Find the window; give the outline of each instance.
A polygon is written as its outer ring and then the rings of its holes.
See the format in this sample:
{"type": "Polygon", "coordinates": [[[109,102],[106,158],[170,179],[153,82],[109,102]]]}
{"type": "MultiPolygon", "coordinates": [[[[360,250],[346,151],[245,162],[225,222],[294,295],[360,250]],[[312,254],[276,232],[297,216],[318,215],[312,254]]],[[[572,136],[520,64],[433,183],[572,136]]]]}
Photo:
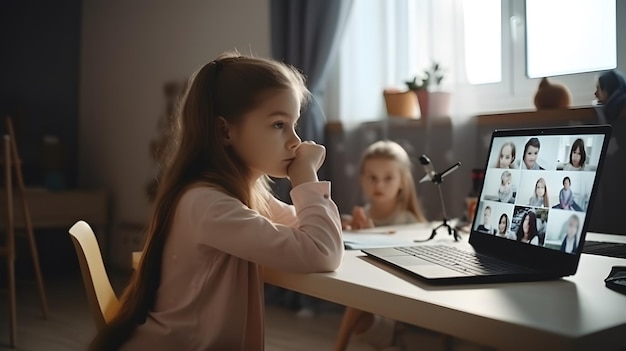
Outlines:
{"type": "Polygon", "coordinates": [[[501,7],[500,0],[483,0],[480,6],[476,6],[475,1],[469,0],[463,1],[463,22],[465,49],[465,60],[467,79],[470,84],[480,84],[500,82],[502,79],[502,56],[501,7]]]}
{"type": "Polygon", "coordinates": [[[616,7],[615,0],[577,0],[574,7],[572,1],[562,0],[526,0],[525,16],[526,20],[526,42],[527,76],[532,78],[597,71],[616,68],[617,63],[616,40],[616,7]]]}
{"type": "Polygon", "coordinates": [[[443,88],[452,92],[452,114],[458,116],[509,110],[534,109],[533,98],[541,77],[547,76],[567,86],[572,93],[572,106],[590,105],[594,97],[596,71],[615,68],[618,54],[616,45],[619,35],[615,19],[626,10],[626,5],[621,5],[614,0],[578,0],[574,2],[563,0],[458,0],[452,1],[418,0],[379,1],[375,0],[354,0],[350,21],[347,25],[336,72],[330,85],[338,87],[335,111],[342,121],[349,120],[354,122],[384,118],[385,112],[382,90],[391,86],[406,90],[404,82],[425,69],[435,59],[447,70],[443,88]],[[564,25],[561,20],[568,20],[573,26],[564,25]],[[565,48],[575,50],[565,54],[565,48]],[[566,58],[555,58],[564,53],[566,58]]]}

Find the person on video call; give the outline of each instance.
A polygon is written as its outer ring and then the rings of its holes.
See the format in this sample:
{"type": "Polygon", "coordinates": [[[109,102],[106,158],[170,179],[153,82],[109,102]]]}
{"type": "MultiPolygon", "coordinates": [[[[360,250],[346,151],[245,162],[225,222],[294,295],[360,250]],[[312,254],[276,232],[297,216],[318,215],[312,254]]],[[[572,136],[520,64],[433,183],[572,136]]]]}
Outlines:
{"type": "Polygon", "coordinates": [[[540,148],[540,143],[538,138],[534,137],[529,139],[525,145],[524,150],[523,156],[522,169],[535,170],[544,170],[544,168],[540,166],[537,162],[538,155],[540,148]]]}

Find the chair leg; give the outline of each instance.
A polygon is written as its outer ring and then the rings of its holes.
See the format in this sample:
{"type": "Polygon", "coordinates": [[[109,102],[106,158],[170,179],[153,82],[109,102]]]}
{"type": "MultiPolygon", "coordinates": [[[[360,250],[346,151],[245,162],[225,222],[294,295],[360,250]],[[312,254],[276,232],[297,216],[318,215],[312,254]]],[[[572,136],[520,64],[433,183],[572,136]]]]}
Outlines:
{"type": "Polygon", "coordinates": [[[16,302],[15,263],[14,259],[9,258],[7,261],[8,288],[9,312],[9,343],[10,347],[15,348],[17,343],[17,311],[16,302]]]}
{"type": "Polygon", "coordinates": [[[367,313],[363,311],[349,307],[346,307],[341,323],[337,340],[335,346],[335,351],[343,351],[346,349],[350,339],[361,317],[367,313]]]}

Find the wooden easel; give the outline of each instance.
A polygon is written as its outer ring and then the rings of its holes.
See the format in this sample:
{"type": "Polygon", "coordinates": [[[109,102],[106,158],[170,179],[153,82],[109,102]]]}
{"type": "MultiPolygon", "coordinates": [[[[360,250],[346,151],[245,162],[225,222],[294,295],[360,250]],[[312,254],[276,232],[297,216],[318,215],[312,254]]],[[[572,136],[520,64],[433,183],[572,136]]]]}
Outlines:
{"type": "Polygon", "coordinates": [[[15,135],[11,118],[6,116],[7,135],[4,135],[4,153],[5,191],[7,204],[6,223],[5,228],[6,242],[6,246],[0,246],[0,256],[6,256],[8,280],[9,320],[10,347],[15,347],[17,338],[16,296],[15,277],[15,239],[13,201],[13,173],[14,171],[18,187],[17,192],[22,204],[26,233],[28,239],[36,277],[43,316],[44,320],[48,318],[48,308],[43,281],[40,268],[38,251],[36,245],[29,209],[25,197],[25,188],[21,170],[21,162],[17,150],[15,139],[15,135]]]}

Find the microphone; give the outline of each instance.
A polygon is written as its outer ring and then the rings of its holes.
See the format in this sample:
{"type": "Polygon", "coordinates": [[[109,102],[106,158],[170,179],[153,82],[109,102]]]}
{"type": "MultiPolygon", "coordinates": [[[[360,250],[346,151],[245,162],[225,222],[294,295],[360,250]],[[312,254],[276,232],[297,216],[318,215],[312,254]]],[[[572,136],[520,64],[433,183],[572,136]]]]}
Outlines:
{"type": "Polygon", "coordinates": [[[427,181],[433,181],[436,174],[436,173],[429,157],[423,154],[419,157],[419,161],[423,168],[426,174],[425,175],[419,182],[420,183],[427,181]]]}

